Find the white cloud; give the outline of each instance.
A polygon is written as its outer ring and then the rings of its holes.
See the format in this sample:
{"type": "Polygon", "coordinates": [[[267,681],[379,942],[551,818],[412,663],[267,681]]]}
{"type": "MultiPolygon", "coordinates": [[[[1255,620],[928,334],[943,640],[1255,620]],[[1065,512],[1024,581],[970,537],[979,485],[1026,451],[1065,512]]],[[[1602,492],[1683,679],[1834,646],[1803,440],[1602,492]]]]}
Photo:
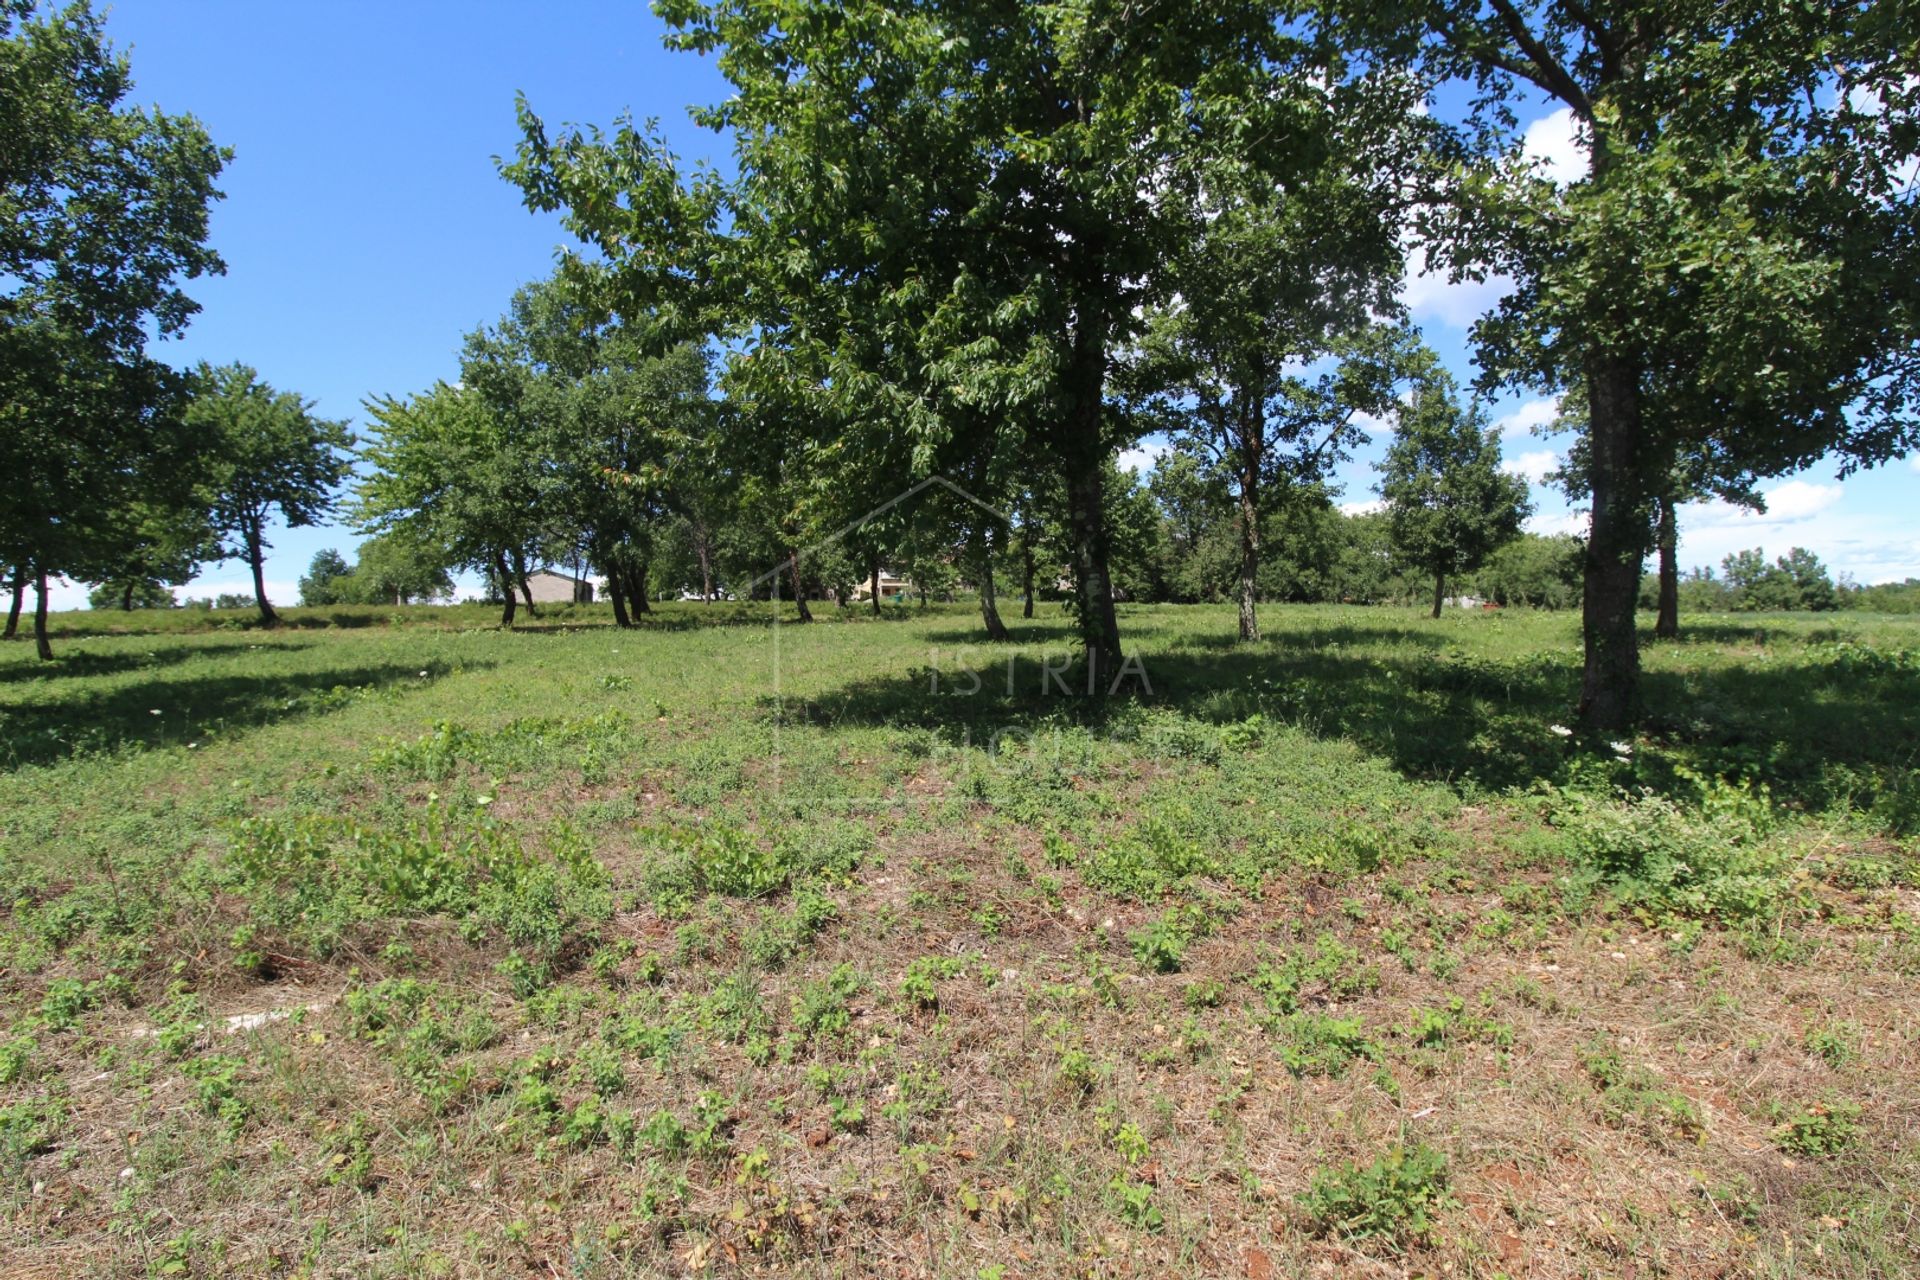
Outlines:
{"type": "Polygon", "coordinates": [[[1563,107],[1531,122],[1524,131],[1521,147],[1527,159],[1534,162],[1539,175],[1561,185],[1577,181],[1588,175],[1590,160],[1588,149],[1578,136],[1578,129],[1572,108],[1563,107]]]}
{"type": "Polygon", "coordinates": [[[1560,411],[1558,397],[1532,399],[1521,404],[1509,413],[1496,420],[1495,425],[1504,437],[1530,436],[1538,429],[1550,428],[1557,419],[1560,411]]]}
{"type": "Polygon", "coordinates": [[[1535,514],[1524,523],[1527,531],[1545,536],[1568,535],[1584,537],[1588,533],[1589,517],[1585,510],[1572,510],[1564,512],[1535,514]]]}
{"type": "Polygon", "coordinates": [[[1524,477],[1534,484],[1543,483],[1551,473],[1561,465],[1560,455],[1556,451],[1548,449],[1525,452],[1502,463],[1502,470],[1510,474],[1524,477]]]}
{"type": "Polygon", "coordinates": [[[1408,253],[1402,288],[1402,300],[1414,318],[1462,329],[1467,328],[1511,290],[1511,281],[1496,275],[1484,281],[1463,280],[1457,283],[1449,281],[1446,270],[1429,270],[1424,248],[1416,247],[1408,253]]]}
{"type": "Polygon", "coordinates": [[[1762,491],[1767,509],[1762,513],[1719,500],[1686,504],[1680,514],[1683,523],[1702,528],[1741,528],[1757,534],[1775,526],[1805,521],[1825,511],[1839,501],[1844,492],[1839,484],[1823,485],[1795,479],[1762,491]]]}
{"type": "Polygon", "coordinates": [[[1341,503],[1338,509],[1344,516],[1355,516],[1373,513],[1384,509],[1385,503],[1378,499],[1341,503]]]}
{"type": "Polygon", "coordinates": [[[1916,472],[1920,472],[1920,453],[1915,453],[1908,457],[1909,466],[1916,472]]]}
{"type": "Polygon", "coordinates": [[[1144,441],[1134,448],[1122,451],[1118,458],[1118,465],[1122,471],[1130,470],[1143,477],[1151,473],[1159,461],[1169,450],[1168,444],[1152,441],[1144,441]]]}
{"type": "Polygon", "coordinates": [[[1388,416],[1361,411],[1355,413],[1352,420],[1354,425],[1371,437],[1378,437],[1391,434],[1395,426],[1394,419],[1388,416]]]}

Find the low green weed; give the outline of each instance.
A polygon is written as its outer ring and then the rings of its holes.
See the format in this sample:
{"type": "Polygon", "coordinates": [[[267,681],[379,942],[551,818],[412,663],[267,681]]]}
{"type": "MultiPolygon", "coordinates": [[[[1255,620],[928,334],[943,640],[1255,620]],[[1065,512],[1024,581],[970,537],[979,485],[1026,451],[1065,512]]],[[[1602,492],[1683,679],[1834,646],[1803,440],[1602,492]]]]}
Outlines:
{"type": "Polygon", "coordinates": [[[1370,1164],[1350,1163],[1316,1173],[1300,1202],[1313,1226],[1321,1233],[1354,1238],[1377,1237],[1397,1242],[1425,1240],[1433,1230],[1435,1213],[1454,1204],[1448,1192],[1448,1162],[1442,1154],[1420,1143],[1409,1146],[1396,1145],[1370,1164]]]}

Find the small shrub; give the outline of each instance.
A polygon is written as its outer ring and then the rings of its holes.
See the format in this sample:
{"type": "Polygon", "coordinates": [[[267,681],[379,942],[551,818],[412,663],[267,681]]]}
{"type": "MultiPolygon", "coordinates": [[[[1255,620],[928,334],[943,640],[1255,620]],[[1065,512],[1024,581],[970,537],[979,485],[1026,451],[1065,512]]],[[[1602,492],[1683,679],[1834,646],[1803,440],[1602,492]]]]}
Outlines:
{"type": "Polygon", "coordinates": [[[1656,911],[1737,921],[1773,916],[1796,896],[1789,879],[1792,859],[1765,839],[1773,827],[1766,787],[1746,788],[1716,780],[1707,782],[1683,771],[1700,788],[1700,804],[1692,812],[1651,791],[1622,792],[1611,802],[1581,791],[1551,791],[1549,818],[1569,834],[1576,859],[1599,876],[1621,901],[1656,911]]]}
{"type": "Polygon", "coordinates": [[[1316,1173],[1300,1202],[1318,1232],[1356,1238],[1380,1237],[1396,1241],[1425,1239],[1432,1230],[1434,1213],[1454,1203],[1448,1194],[1448,1167],[1444,1155],[1422,1144],[1396,1146],[1369,1165],[1349,1164],[1316,1173]]]}
{"type": "Polygon", "coordinates": [[[1773,1133],[1773,1141],[1782,1150],[1810,1157],[1822,1157],[1836,1154],[1854,1145],[1862,1135],[1859,1121],[1862,1111],[1858,1104],[1843,1100],[1832,1100],[1795,1109],[1773,1133]]]}

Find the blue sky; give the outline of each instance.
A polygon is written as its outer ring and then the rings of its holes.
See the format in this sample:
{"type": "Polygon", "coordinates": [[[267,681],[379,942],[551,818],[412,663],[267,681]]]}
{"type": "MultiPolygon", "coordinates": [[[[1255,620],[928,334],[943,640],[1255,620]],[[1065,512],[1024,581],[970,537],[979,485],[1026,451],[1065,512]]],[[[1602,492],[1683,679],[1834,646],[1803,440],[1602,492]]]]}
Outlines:
{"type": "MultiPolygon", "coordinates": [[[[515,287],[546,274],[566,237],[555,219],[529,213],[493,165],[517,143],[513,95],[522,90],[546,120],[608,123],[622,110],[663,121],[684,157],[724,160],[724,141],[688,122],[685,107],[725,96],[726,87],[709,62],[660,48],[661,26],[641,0],[570,0],[565,4],[342,2],[314,5],[208,0],[116,0],[108,14],[109,35],[132,55],[136,101],[199,116],[216,140],[235,149],[212,220],[212,239],[229,271],[192,289],[204,308],[184,337],[157,350],[172,363],[246,361],[274,385],[315,399],[320,413],[361,423],[368,394],[406,394],[455,375],[461,334],[499,315],[515,287]]],[[[1731,550],[1759,545],[1774,555],[1800,544],[1865,582],[1920,575],[1920,513],[1912,504],[1920,467],[1906,460],[1839,484],[1828,467],[1776,483],[1775,511],[1762,519],[1706,507],[1683,515],[1682,563],[1715,563],[1731,550]]],[[[1430,340],[1463,377],[1470,373],[1466,327],[1496,294],[1494,288],[1411,279],[1407,300],[1430,340]]],[[[314,551],[331,546],[350,552],[356,537],[339,527],[276,531],[267,567],[270,595],[287,604],[314,551]]],[[[1515,395],[1493,407],[1517,431],[1505,440],[1510,464],[1538,472],[1567,442],[1525,434],[1525,424],[1550,417],[1547,401],[1515,395]]],[[[244,564],[208,565],[186,594],[252,589],[244,564]]],[[[1537,151],[1551,163],[1576,163],[1563,123],[1547,117],[1534,129],[1537,151]]],[[[1370,500],[1376,440],[1342,473],[1347,503],[1370,500]]],[[[1540,529],[1569,527],[1578,518],[1558,496],[1536,485],[1540,529]]],[[[84,586],[58,590],[56,608],[83,603],[84,586]]]]}

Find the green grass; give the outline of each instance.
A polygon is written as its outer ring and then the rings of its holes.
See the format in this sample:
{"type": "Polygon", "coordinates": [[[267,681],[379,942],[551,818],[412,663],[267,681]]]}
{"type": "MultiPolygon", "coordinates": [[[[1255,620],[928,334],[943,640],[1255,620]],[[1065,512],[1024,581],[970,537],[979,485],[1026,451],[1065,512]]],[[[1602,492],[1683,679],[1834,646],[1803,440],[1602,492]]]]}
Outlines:
{"type": "Polygon", "coordinates": [[[836,613],[773,633],[765,605],[672,605],[624,633],[596,606],[556,609],[508,634],[482,608],[300,611],[271,633],[219,614],[62,615],[54,664],[0,647],[0,1248],[42,1270],[486,1275],[556,1267],[587,1276],[754,1268],[854,1276],[894,1256],[937,1274],[1244,1271],[1254,1250],[1286,1274],[1355,1252],[1418,1255],[1423,1271],[1609,1274],[1621,1255],[1677,1266],[1701,1249],[1732,1271],[1787,1275],[1818,1247],[1834,1275],[1891,1275],[1920,1263],[1911,1217],[1919,1178],[1900,1141],[1920,1116],[1910,1011],[1920,987],[1914,836],[1920,824],[1920,623],[1862,616],[1690,618],[1686,640],[1647,648],[1647,730],[1621,745],[1561,734],[1578,681],[1577,621],[1564,615],[1269,607],[1263,643],[1236,645],[1230,609],[1129,607],[1124,632],[1152,687],[1096,706],[1047,691],[1073,633],[1054,609],[990,647],[966,607],[836,613]]]}

